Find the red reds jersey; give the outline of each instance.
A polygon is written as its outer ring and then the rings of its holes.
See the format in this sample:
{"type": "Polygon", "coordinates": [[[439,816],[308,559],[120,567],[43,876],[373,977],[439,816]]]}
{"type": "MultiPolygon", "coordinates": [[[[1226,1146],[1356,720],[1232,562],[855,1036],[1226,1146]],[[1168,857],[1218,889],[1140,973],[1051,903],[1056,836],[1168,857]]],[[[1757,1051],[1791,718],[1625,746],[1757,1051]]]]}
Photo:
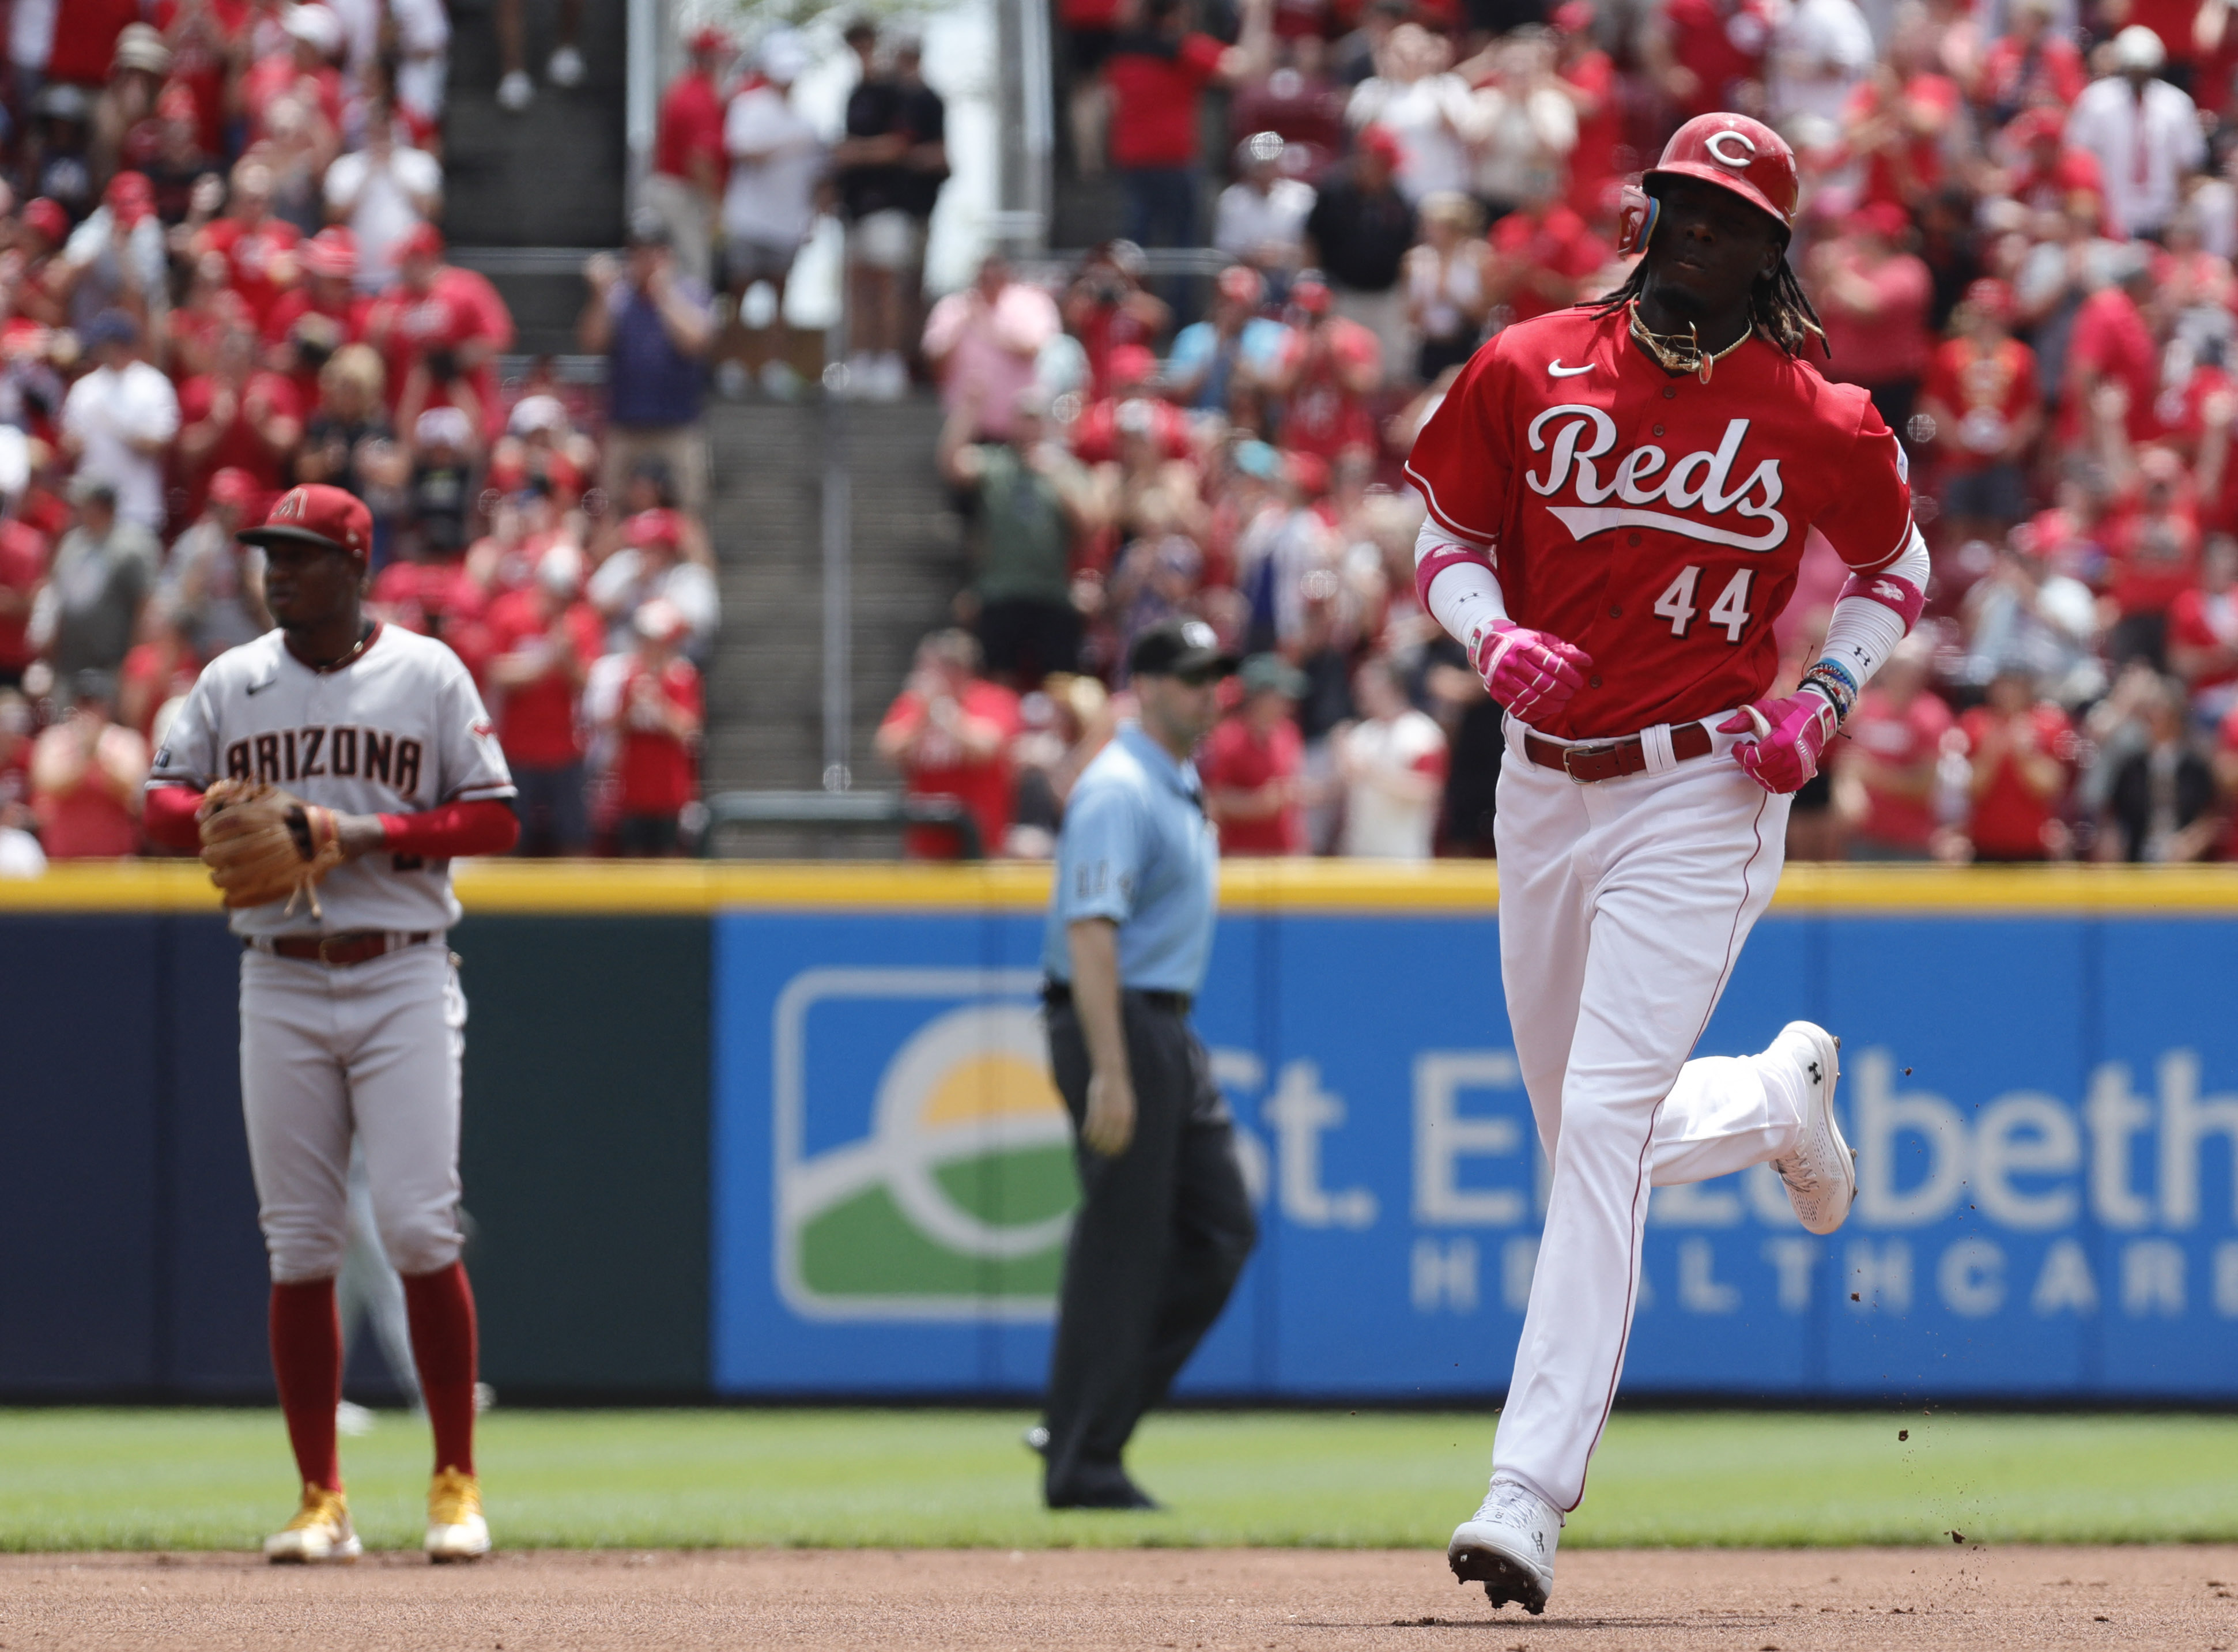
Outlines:
{"type": "Polygon", "coordinates": [[[1627,335],[1627,317],[1572,309],[1508,328],[1474,356],[1417,441],[1407,468],[1440,525],[1491,551],[1508,612],[1519,624],[1554,634],[1592,656],[1587,683],[1540,731],[1573,740],[1627,735],[1655,724],[1699,720],[1766,694],[1779,662],[1771,622],[1792,594],[1808,529],[1815,525],[1851,570],[1871,574],[1894,561],[1912,537],[1910,500],[1901,451],[1862,388],[1835,384],[1758,336],[1716,363],[1712,383],[1665,373],[1627,335]]]}

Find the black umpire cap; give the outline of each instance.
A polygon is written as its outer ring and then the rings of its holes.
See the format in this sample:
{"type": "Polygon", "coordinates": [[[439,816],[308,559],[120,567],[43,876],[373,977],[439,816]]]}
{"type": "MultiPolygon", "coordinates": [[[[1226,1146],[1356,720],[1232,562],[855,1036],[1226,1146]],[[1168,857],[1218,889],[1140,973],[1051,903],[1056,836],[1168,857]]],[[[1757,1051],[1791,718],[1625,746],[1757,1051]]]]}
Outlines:
{"type": "Polygon", "coordinates": [[[1171,676],[1197,684],[1232,674],[1240,667],[1237,657],[1222,650],[1215,630],[1202,620],[1182,618],[1165,620],[1140,634],[1130,647],[1128,662],[1130,676],[1171,676]]]}

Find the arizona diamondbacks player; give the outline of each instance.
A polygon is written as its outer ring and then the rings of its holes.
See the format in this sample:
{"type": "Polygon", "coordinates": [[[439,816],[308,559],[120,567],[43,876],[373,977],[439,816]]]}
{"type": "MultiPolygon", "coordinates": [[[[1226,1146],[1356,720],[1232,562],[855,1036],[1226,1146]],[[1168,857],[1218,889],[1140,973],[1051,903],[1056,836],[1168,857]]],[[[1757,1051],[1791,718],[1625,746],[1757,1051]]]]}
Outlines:
{"type": "Polygon", "coordinates": [[[1803,356],[1817,322],[1784,257],[1799,194],[1793,153],[1774,131],[1747,117],[1718,113],[1688,122],[1627,202],[1626,250],[1644,251],[1633,276],[1609,298],[1513,326],[1476,355],[1417,442],[1407,468],[1431,507],[1417,551],[1424,605],[1465,645],[1508,720],[1497,805],[1502,977],[1519,1063],[1553,1174],[1542,1241],[1484,1504],[1448,1546],[1455,1574],[1535,1613],[1544,1609],[1563,1514],[1577,1506],[1620,1375],[1635,1303],[1649,1190],[1771,1163],[1807,1229],[1831,1232],[1855,1198],[1855,1168],[1833,1114],[1838,1041],[1813,1023],[1793,1022],[1758,1056],[1688,1059],[1779,876],[1789,805],[1868,679],[1918,618],[1929,572],[1897,442],[1861,388],[1827,383],[1803,356]],[[1806,530],[1815,525],[1853,571],[1832,612],[1823,654],[1792,695],[1770,698],[1778,659],[1771,624],[1793,594],[1806,530]]]}
{"type": "Polygon", "coordinates": [[[334,1285],[347,1244],[347,1179],[353,1136],[362,1142],[381,1244],[404,1280],[411,1338],[436,1446],[424,1549],[436,1562],[474,1558],[491,1545],[472,1457],[477,1340],[473,1301],[460,1255],[458,1153],[465,1003],[445,932],[461,913],[450,886],[450,857],[504,852],[519,836],[509,771],[468,671],[442,643],[365,619],[360,608],[372,521],[363,503],[335,488],[305,485],[281,496],[264,525],[239,535],[267,553],[266,599],[278,628],[213,660],[176,718],[149,779],[147,823],[159,842],[194,848],[202,793],[220,777],[272,782],[308,804],[334,811],[345,860],[319,887],[315,906],[275,901],[232,912],[242,944],[241,1076],[245,1121],[272,1277],[270,1343],[280,1397],[303,1489],[297,1515],[264,1545],[273,1562],[339,1562],[359,1555],[339,1471],[335,1423],[342,1360],[334,1285]]]}

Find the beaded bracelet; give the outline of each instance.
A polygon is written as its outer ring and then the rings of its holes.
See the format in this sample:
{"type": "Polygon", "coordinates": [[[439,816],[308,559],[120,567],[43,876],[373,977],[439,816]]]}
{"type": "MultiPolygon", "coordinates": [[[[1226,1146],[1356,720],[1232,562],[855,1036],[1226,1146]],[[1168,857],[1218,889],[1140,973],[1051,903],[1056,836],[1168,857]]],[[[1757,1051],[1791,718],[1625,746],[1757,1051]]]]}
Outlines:
{"type": "Polygon", "coordinates": [[[1838,722],[1845,721],[1854,707],[1860,693],[1860,686],[1845,667],[1830,660],[1822,659],[1804,673],[1799,686],[1813,687],[1824,695],[1835,710],[1838,722]]]}

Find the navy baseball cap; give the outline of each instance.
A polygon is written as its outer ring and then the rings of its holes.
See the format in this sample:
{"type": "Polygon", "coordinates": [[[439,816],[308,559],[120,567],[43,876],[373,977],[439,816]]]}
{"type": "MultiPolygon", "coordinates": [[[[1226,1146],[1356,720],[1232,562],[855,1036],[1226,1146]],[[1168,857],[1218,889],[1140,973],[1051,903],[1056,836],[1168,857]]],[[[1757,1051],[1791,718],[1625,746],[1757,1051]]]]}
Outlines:
{"type": "Polygon", "coordinates": [[[1140,634],[1130,647],[1128,659],[1129,672],[1133,676],[1169,676],[1200,683],[1235,673],[1240,663],[1235,655],[1222,650],[1213,627],[1201,620],[1185,618],[1165,620],[1140,634]]]}

